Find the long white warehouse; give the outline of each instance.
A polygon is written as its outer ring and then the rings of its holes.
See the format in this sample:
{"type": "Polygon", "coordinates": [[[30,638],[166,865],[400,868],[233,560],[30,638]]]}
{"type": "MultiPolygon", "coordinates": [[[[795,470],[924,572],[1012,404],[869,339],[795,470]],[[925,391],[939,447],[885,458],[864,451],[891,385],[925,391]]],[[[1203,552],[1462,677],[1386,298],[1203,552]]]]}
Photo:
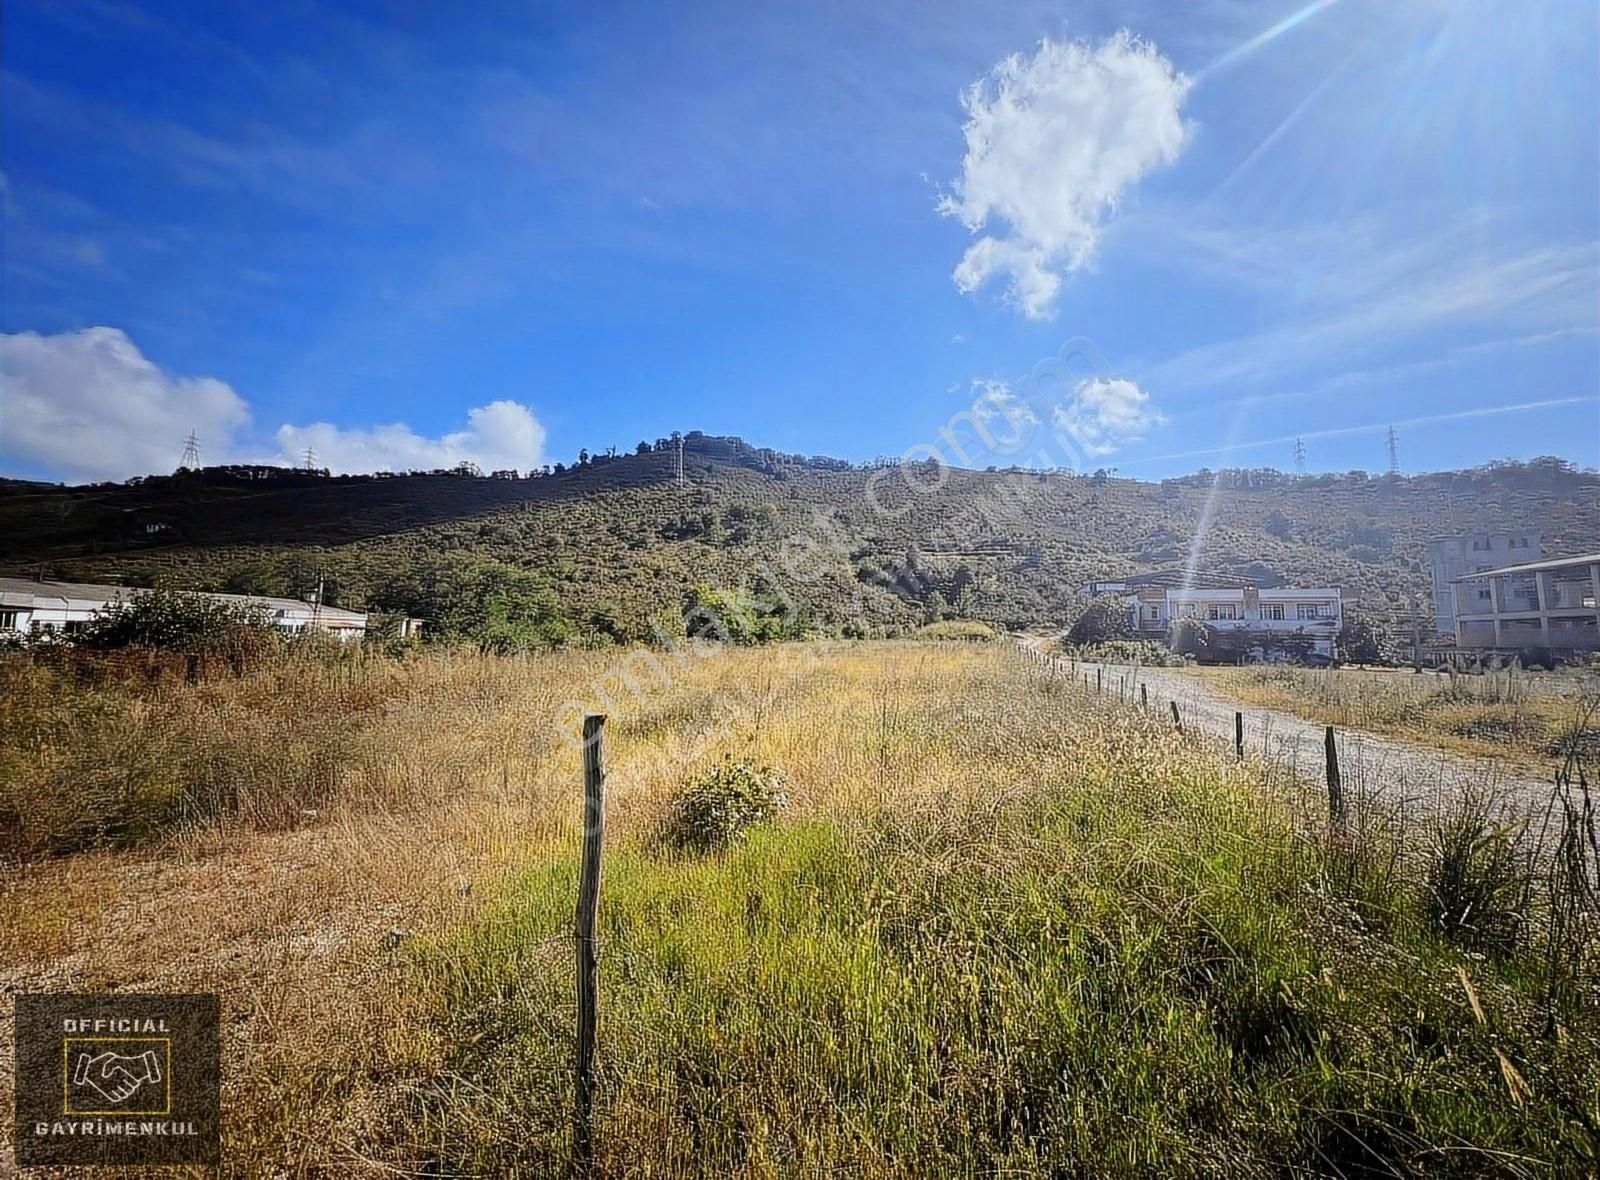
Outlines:
{"type": "MultiPolygon", "coordinates": [[[[0,634],[73,634],[113,602],[124,601],[147,591],[141,588],[0,577],[0,634]]],[[[368,614],[293,599],[262,596],[207,593],[207,597],[262,608],[279,629],[292,633],[309,629],[325,631],[343,640],[360,639],[366,632],[368,614]]]]}

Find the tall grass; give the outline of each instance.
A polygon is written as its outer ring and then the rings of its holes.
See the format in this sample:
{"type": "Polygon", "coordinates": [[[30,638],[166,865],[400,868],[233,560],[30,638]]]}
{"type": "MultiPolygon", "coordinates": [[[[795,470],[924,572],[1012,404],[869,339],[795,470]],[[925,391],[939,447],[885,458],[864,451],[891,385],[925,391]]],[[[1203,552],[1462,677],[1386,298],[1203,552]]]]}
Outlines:
{"type": "Polygon", "coordinates": [[[1590,758],[1600,754],[1600,734],[1578,724],[1587,703],[1600,695],[1600,676],[1575,669],[1554,674],[1505,669],[1479,674],[1420,674],[1283,667],[1261,667],[1213,672],[1227,692],[1246,702],[1282,709],[1325,723],[1372,729],[1455,750],[1488,756],[1509,754],[1558,763],[1574,741],[1584,745],[1590,758]]]}
{"type": "MultiPolygon", "coordinates": [[[[1444,862],[1426,838],[1360,806],[1336,832],[1281,774],[1039,670],[1008,644],[893,643],[745,650],[690,664],[646,699],[612,702],[602,936],[597,1175],[1585,1175],[1600,1164],[1600,980],[1590,845],[1526,837],[1507,861],[1516,889],[1483,888],[1481,855],[1444,862]],[[723,851],[692,855],[659,835],[682,791],[729,758],[782,773],[789,807],[723,851]],[[1516,920],[1479,939],[1481,897],[1516,920]]],[[[573,980],[571,930],[578,860],[579,758],[553,736],[555,707],[606,670],[598,655],[526,661],[457,657],[366,669],[368,710],[340,712],[349,682],[318,689],[319,711],[289,708],[294,676],[174,688],[167,707],[200,719],[208,696],[230,724],[264,708],[279,720],[244,743],[268,766],[276,746],[321,748],[338,770],[320,816],[290,845],[220,812],[210,823],[240,833],[189,871],[221,883],[271,857],[294,855],[295,869],[235,896],[274,936],[245,956],[224,930],[231,907],[162,891],[97,914],[69,860],[28,887],[27,904],[55,912],[72,896],[74,971],[187,956],[175,973],[221,990],[232,1012],[228,1152],[240,1172],[551,1176],[566,1169],[570,1147],[573,980]],[[314,734],[338,719],[350,744],[317,746],[314,734]],[[88,942],[124,939],[122,960],[88,942]]],[[[164,853],[89,853],[98,878],[129,856],[139,882],[164,853]]],[[[103,758],[122,747],[82,729],[103,758]]]]}
{"type": "MultiPolygon", "coordinates": [[[[952,699],[933,682],[837,662],[822,672],[838,700],[824,707],[839,751],[864,750],[910,734],[873,795],[815,793],[809,814],[717,857],[685,858],[640,836],[620,842],[606,868],[600,1152],[604,1174],[1090,1175],[1347,1173],[1489,1175],[1593,1166],[1598,1148],[1589,1110],[1600,1071],[1595,1027],[1594,959],[1583,998],[1564,1010],[1564,1039],[1540,1037],[1541,993],[1528,943],[1473,941],[1435,912],[1425,854],[1410,875],[1372,847],[1351,881],[1348,849],[1207,748],[1177,740],[1165,726],[1041,682],[995,656],[959,669],[978,678],[952,699]],[[889,700],[862,698],[862,681],[892,682],[889,700]]],[[[563,1166],[568,1140],[570,966],[563,950],[577,866],[570,850],[520,876],[502,905],[418,952],[415,970],[449,1085],[418,1094],[408,1155],[474,1174],[546,1174],[563,1166]]],[[[786,701],[768,722],[779,734],[801,718],[786,701]]],[[[812,751],[794,774],[803,783],[828,759],[812,751]]],[[[1456,871],[1467,888],[1476,861],[1456,871]]]]}

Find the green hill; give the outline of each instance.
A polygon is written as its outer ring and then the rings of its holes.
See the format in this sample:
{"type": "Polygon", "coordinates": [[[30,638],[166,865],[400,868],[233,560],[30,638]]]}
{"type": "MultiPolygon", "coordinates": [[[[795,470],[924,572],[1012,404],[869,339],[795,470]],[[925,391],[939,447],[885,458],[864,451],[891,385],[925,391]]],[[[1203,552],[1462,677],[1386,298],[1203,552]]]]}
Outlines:
{"type": "Polygon", "coordinates": [[[460,473],[343,477],[271,468],[226,468],[81,488],[0,480],[0,569],[13,574],[280,594],[305,594],[322,578],[330,604],[398,611],[430,619],[442,631],[533,630],[544,640],[647,637],[650,617],[680,610],[694,587],[795,603],[809,626],[847,634],[897,632],[945,614],[1013,626],[1059,621],[1069,612],[1074,587],[1089,579],[1186,563],[1275,583],[1338,585],[1373,613],[1396,617],[1427,590],[1426,539],[1445,532],[1537,526],[1548,554],[1600,549],[1600,476],[1553,459],[1407,477],[1373,477],[1362,472],[1295,478],[1270,470],[1232,470],[1154,482],[1053,472],[864,466],[771,452],[735,439],[690,435],[685,448],[685,485],[676,483],[676,455],[663,444],[533,477],[460,473]]]}

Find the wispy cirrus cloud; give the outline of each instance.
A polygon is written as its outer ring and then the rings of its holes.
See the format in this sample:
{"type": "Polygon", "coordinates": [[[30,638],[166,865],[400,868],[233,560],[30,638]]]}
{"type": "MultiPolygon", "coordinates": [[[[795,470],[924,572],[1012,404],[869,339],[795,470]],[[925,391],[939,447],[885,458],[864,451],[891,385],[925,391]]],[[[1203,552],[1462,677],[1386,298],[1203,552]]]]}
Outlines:
{"type": "Polygon", "coordinates": [[[1245,285],[1260,279],[1262,291],[1281,290],[1280,274],[1297,264],[1318,278],[1314,293],[1272,328],[1202,345],[1140,369],[1140,377],[1154,387],[1172,391],[1268,383],[1332,368],[1367,367],[1398,344],[1427,331],[1483,329],[1552,338],[1592,330],[1600,269],[1600,242],[1570,242],[1484,248],[1456,227],[1404,248],[1385,249],[1379,238],[1347,237],[1345,258],[1336,263],[1302,247],[1308,242],[1337,240],[1335,229],[1285,235],[1278,243],[1289,248],[1281,255],[1251,251],[1221,259],[1245,285]]]}

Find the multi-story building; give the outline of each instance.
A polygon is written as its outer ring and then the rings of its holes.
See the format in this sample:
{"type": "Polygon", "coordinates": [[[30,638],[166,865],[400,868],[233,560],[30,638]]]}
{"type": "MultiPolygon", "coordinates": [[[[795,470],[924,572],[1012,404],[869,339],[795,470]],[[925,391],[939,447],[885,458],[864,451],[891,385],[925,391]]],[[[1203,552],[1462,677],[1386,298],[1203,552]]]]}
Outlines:
{"type": "Polygon", "coordinates": [[[1453,580],[1451,600],[1453,605],[1452,631],[1459,649],[1477,652],[1524,653],[1535,652],[1553,660],[1600,649],[1600,552],[1566,558],[1530,562],[1474,571],[1453,580]]]}
{"type": "Polygon", "coordinates": [[[1461,577],[1507,565],[1537,561],[1542,557],[1540,533],[1535,528],[1514,531],[1434,537],[1429,543],[1435,630],[1442,635],[1454,634],[1456,614],[1453,585],[1461,577]]]}
{"type": "Polygon", "coordinates": [[[1189,577],[1179,570],[1087,583],[1080,593],[1122,595],[1128,604],[1134,629],[1140,636],[1171,643],[1181,622],[1191,620],[1216,635],[1231,657],[1269,658],[1275,653],[1332,658],[1343,618],[1341,589],[1334,587],[1298,588],[1293,587],[1259,588],[1247,580],[1215,575],[1189,577]]]}

